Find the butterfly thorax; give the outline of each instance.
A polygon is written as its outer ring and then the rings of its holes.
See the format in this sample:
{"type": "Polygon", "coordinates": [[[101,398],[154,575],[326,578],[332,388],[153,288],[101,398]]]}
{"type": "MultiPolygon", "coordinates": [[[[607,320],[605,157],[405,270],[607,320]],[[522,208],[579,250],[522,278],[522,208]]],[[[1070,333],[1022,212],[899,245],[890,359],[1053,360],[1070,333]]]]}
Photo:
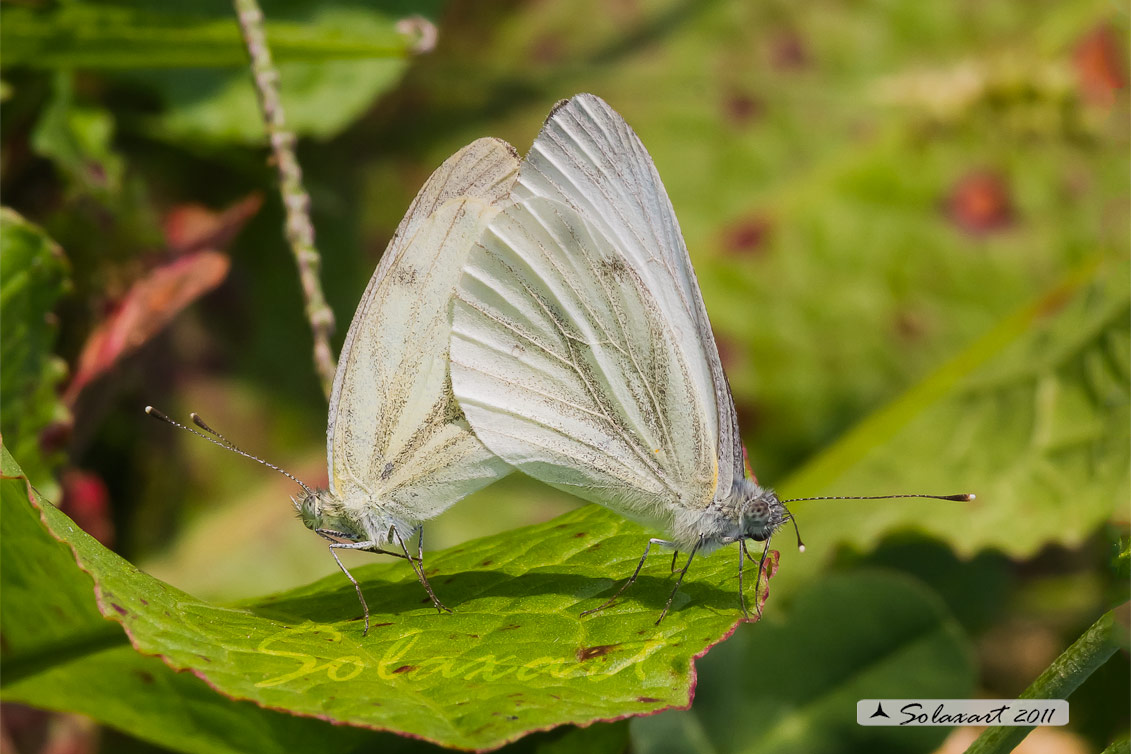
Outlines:
{"type": "Polygon", "coordinates": [[[779,500],[773,490],[762,487],[747,479],[741,479],[736,482],[729,495],[713,502],[704,509],[695,510],[685,509],[676,513],[673,529],[674,539],[684,550],[698,542],[700,552],[706,554],[723,545],[746,539],[765,542],[788,518],[789,512],[779,500]]]}
{"type": "Polygon", "coordinates": [[[293,500],[303,524],[312,530],[339,536],[344,539],[357,542],[364,541],[374,542],[379,546],[393,539],[392,532],[396,531],[403,541],[408,541],[418,525],[380,511],[379,507],[371,505],[352,505],[329,489],[309,490],[301,497],[293,500]]]}

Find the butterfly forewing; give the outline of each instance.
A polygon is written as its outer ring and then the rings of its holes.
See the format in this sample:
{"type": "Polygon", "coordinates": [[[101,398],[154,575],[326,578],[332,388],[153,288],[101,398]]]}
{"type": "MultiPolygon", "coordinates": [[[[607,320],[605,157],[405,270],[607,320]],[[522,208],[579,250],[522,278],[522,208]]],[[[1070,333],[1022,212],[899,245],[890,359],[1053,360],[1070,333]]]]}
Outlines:
{"type": "Polygon", "coordinates": [[[534,477],[642,520],[665,525],[673,506],[706,506],[714,492],[716,465],[714,434],[703,417],[714,411],[711,395],[700,392],[682,344],[670,334],[661,306],[637,272],[601,233],[565,204],[530,197],[500,212],[469,257],[454,306],[452,341],[452,375],[459,399],[477,434],[491,450],[534,477]]]}
{"type": "Polygon", "coordinates": [[[543,196],[570,205],[604,237],[638,276],[659,304],[669,330],[668,336],[678,339],[689,356],[690,376],[699,392],[713,397],[713,406],[704,421],[716,447],[719,470],[716,497],[727,497],[734,481],[744,475],[741,445],[733,401],[689,256],[674,211],[651,158],[633,130],[612,108],[594,95],[581,94],[559,104],[550,115],[521,168],[513,193],[516,198],[543,196]]]}
{"type": "Polygon", "coordinates": [[[328,434],[328,457],[332,489],[348,506],[377,504],[418,522],[438,514],[464,496],[505,474],[509,468],[475,438],[452,394],[447,366],[450,325],[450,300],[465,258],[497,208],[492,203],[504,196],[518,168],[513,150],[503,142],[481,139],[449,159],[425,185],[402,222],[363,297],[345,340],[332,394],[328,434]]]}

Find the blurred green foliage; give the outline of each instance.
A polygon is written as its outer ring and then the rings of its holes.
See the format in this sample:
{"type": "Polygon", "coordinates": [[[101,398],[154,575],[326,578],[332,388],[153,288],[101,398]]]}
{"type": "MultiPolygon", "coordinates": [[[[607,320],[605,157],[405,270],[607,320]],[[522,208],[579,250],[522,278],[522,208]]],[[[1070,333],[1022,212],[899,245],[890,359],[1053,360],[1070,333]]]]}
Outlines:
{"type": "MultiPolygon", "coordinates": [[[[1101,614],[1127,597],[1128,475],[1129,124],[1126,14],[1105,0],[980,3],[762,2],[672,0],[418,4],[266,2],[268,31],[311,194],[326,290],[340,323],[338,340],[393,228],[424,178],[451,152],[480,135],[504,137],[524,152],[554,101],[582,90],[602,95],[634,126],[657,162],[684,230],[741,414],[744,436],[758,480],[794,495],[975,491],[977,506],[956,510],[951,504],[816,502],[797,506],[808,554],[784,553],[764,625],[747,626],[703,661],[694,711],[527,738],[521,750],[595,753],[645,745],[647,730],[703,728],[716,751],[763,751],[759,730],[775,730],[815,707],[804,693],[725,730],[731,694],[775,696],[788,666],[753,691],[740,670],[770,652],[797,659],[796,676],[822,678],[817,648],[836,643],[838,620],[808,617],[848,596],[876,568],[913,575],[938,628],[975,646],[977,694],[1014,697],[1101,614]],[[436,50],[413,59],[394,22],[418,12],[440,27],[436,50]]],[[[292,519],[286,480],[144,419],[146,403],[182,414],[195,409],[242,445],[314,483],[323,479],[325,405],[314,374],[297,279],[282,240],[281,214],[235,26],[227,3],[79,2],[0,6],[3,117],[0,121],[0,191],[25,220],[5,213],[0,265],[4,442],[49,498],[60,462],[104,483],[118,552],[170,583],[206,599],[231,600],[294,587],[336,570],[320,542],[292,519]],[[134,282],[170,255],[171,217],[192,204],[218,209],[256,190],[272,198],[232,246],[229,282],[78,398],[69,435],[41,430],[69,419],[52,395],[86,338],[134,282]],[[17,272],[35,258],[48,279],[25,288],[17,272]],[[57,300],[68,267],[72,287],[57,300]]],[[[180,751],[221,751],[319,739],[327,751],[380,746],[413,752],[426,744],[327,726],[225,701],[196,681],[118,645],[75,662],[90,684],[116,669],[126,678],[154,677],[170,697],[193,699],[213,714],[211,744],[188,738],[180,751]]],[[[428,529],[429,543],[442,547],[550,517],[577,503],[515,476],[461,503],[428,529]]],[[[1071,732],[1086,749],[1098,750],[1128,731],[1128,662],[1121,652],[1074,693],[1071,732]]],[[[178,730],[155,703],[142,716],[123,705],[98,720],[174,748],[178,730]]],[[[806,717],[811,751],[853,751],[853,738],[826,739],[842,716],[806,717]]],[[[5,581],[1,617],[28,602],[5,581]]],[[[936,742],[908,737],[885,750],[929,751],[936,742]]],[[[72,494],[65,509],[78,520],[84,497],[72,494]]],[[[5,580],[16,553],[4,537],[5,580]]]]}

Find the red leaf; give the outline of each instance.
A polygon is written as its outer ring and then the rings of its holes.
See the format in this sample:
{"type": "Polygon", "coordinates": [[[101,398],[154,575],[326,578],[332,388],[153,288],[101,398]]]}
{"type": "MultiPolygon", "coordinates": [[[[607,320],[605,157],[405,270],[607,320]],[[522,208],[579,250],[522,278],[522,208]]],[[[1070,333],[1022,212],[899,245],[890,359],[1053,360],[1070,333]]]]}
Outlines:
{"type": "Polygon", "coordinates": [[[250,218],[256,214],[262,205],[262,197],[256,192],[222,211],[216,212],[197,204],[179,205],[167,213],[164,219],[164,230],[168,248],[175,255],[206,248],[223,249],[227,247],[250,218]]]}
{"type": "Polygon", "coordinates": [[[1112,29],[1106,25],[1101,25],[1083,36],[1076,44],[1073,57],[1082,96],[1087,101],[1104,106],[1109,106],[1114,103],[1116,92],[1127,85],[1127,73],[1125,63],[1125,56],[1112,29]]]}
{"type": "Polygon", "coordinates": [[[101,323],[88,338],[79,357],[74,378],[64,394],[64,402],[73,407],[79,393],[93,379],[109,370],[118,360],[148,340],[163,328],[182,310],[199,297],[217,286],[226,277],[230,264],[226,255],[211,249],[185,255],[154,270],[133,285],[114,313],[101,323]]]}
{"type": "Polygon", "coordinates": [[[216,249],[225,248],[263,204],[260,194],[252,194],[218,213],[196,204],[181,205],[168,212],[163,221],[168,250],[177,259],[153,270],[134,284],[105,320],[98,325],[88,338],[78,359],[75,374],[63,397],[66,404],[73,407],[81,390],[94,379],[111,369],[116,362],[151,338],[193,301],[214,288],[226,277],[230,264],[227,256],[216,249]]]}
{"type": "Polygon", "coordinates": [[[62,480],[62,495],[60,507],[76,524],[106,547],[112,547],[114,538],[114,529],[110,514],[109,494],[105,484],[100,477],[92,473],[70,468],[64,474],[62,480]]]}
{"type": "Polygon", "coordinates": [[[982,234],[1008,226],[1012,221],[1014,213],[1008,187],[1005,181],[1000,175],[987,171],[974,171],[960,178],[953,188],[947,201],[947,212],[953,222],[962,229],[973,234],[982,234]]]}

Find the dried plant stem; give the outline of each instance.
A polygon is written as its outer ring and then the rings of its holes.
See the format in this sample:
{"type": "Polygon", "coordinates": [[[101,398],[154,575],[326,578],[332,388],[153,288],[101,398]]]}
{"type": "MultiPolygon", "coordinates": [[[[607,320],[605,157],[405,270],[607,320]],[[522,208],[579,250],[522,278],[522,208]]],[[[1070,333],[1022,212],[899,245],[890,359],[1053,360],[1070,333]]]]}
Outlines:
{"type": "Polygon", "coordinates": [[[297,265],[306,303],[306,313],[311,325],[314,343],[314,362],[326,397],[330,394],[336,366],[329,339],[334,327],[334,316],[324,297],[319,277],[321,257],[315,246],[313,225],[309,215],[310,199],[303,186],[301,169],[295,154],[295,135],[286,129],[284,113],[278,93],[278,73],[273,64],[263,28],[263,16],[256,0],[233,0],[239,23],[250,58],[251,69],[273,155],[279,171],[280,189],[286,213],[285,232],[297,265]]]}

